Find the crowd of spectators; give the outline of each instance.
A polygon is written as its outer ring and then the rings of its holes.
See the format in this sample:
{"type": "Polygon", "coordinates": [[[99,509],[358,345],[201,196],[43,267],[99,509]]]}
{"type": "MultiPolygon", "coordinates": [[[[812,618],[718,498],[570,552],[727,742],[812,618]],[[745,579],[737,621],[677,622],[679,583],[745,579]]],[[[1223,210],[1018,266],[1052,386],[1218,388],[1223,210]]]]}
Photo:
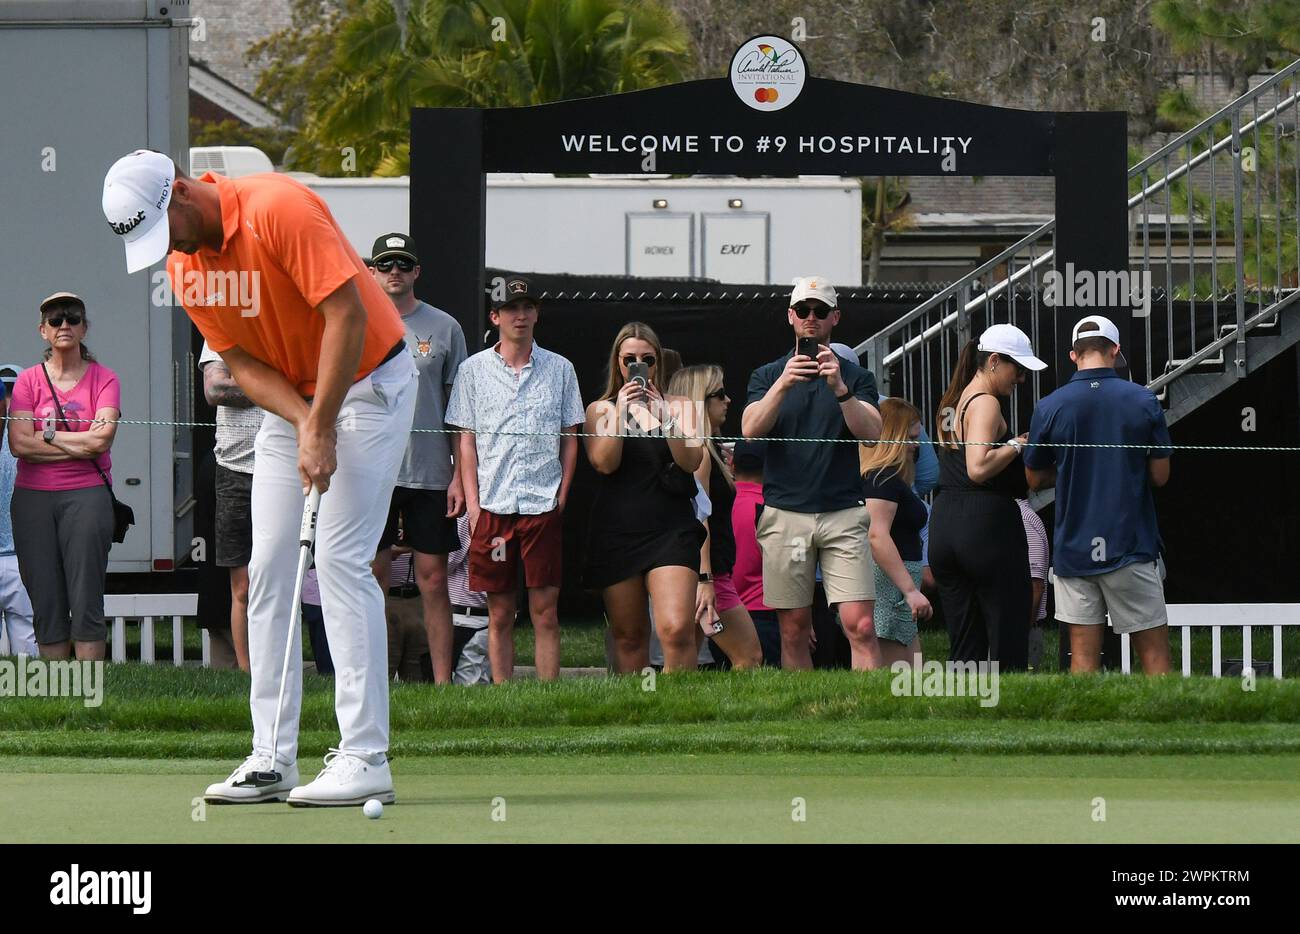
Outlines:
{"type": "MultiPolygon", "coordinates": [[[[1039,667],[1049,584],[1074,672],[1098,668],[1105,625],[1130,635],[1146,672],[1169,670],[1168,640],[1152,490],[1169,480],[1169,434],[1155,396],[1124,378],[1118,331],[1105,317],[1091,316],[1075,325],[1070,356],[1078,370],[1035,407],[1029,432],[1012,438],[1002,404],[1031,371],[1045,369],[1022,330],[994,324],[963,348],[936,413],[934,442],[924,431],[925,415],[904,399],[879,397],[874,376],[847,346],[830,341],[841,315],[834,286],[817,276],[797,279],[789,303],[790,345],[750,375],[740,421],[744,441],[721,442],[732,404],[722,368],[666,348],[646,323],[626,322],[611,343],[602,395],[583,408],[572,363],[536,343],[542,299],[524,277],[507,278],[491,306],[499,342],[471,356],[457,320],[413,296],[420,269],[416,244],[403,233],[379,237],[366,266],[400,313],[420,383],[413,424],[372,569],[388,600],[390,678],[464,684],[508,681],[514,673],[514,629],[523,593],[534,636],[537,678],[560,676],[559,598],[564,512],[580,448],[597,474],[582,567],[583,586],[601,595],[610,635],[610,667],[618,672],[726,667],[813,668],[828,618],[854,669],[921,662],[920,625],[941,615],[952,661],[997,661],[1004,671],[1039,667]],[[1029,497],[1056,488],[1052,541],[1029,497]]],[[[12,651],[91,659],[104,657],[103,581],[114,530],[110,451],[121,412],[118,376],[88,351],[86,303],[64,291],[41,302],[39,330],[49,349],[0,396],[10,418],[0,449],[0,625],[12,651]]],[[[206,399],[216,407],[215,565],[229,570],[230,626],[213,629],[213,665],[247,669],[252,479],[263,412],[242,392],[222,358],[205,347],[199,362],[206,399]]],[[[313,570],[300,598],[318,673],[333,671],[313,570]]]]}

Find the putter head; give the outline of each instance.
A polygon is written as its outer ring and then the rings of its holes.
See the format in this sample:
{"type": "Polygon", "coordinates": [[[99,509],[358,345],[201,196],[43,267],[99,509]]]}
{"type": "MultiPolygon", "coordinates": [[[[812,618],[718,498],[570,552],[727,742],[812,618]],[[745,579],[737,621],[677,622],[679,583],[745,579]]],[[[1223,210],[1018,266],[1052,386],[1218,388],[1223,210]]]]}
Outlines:
{"type": "Polygon", "coordinates": [[[246,773],[241,781],[233,783],[237,787],[264,787],[276,784],[282,781],[282,775],[277,771],[251,771],[246,773]]]}

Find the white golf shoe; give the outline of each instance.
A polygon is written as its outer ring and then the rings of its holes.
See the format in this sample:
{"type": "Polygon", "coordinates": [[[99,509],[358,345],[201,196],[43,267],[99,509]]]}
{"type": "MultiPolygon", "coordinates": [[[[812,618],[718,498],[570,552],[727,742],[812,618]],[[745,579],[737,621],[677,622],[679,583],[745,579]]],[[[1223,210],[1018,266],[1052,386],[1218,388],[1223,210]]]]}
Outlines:
{"type": "Polygon", "coordinates": [[[274,769],[271,757],[254,753],[249,756],[231,774],[225,781],[209,785],[204,794],[204,802],[212,804],[242,804],[285,801],[299,780],[297,765],[280,766],[280,781],[271,782],[269,773],[274,769]]]}
{"type": "Polygon", "coordinates": [[[325,767],[312,782],[293,789],[288,798],[288,805],[297,807],[360,806],[372,798],[384,804],[391,804],[395,802],[391,771],[387,760],[376,765],[363,758],[334,749],[324,759],[325,767]]]}

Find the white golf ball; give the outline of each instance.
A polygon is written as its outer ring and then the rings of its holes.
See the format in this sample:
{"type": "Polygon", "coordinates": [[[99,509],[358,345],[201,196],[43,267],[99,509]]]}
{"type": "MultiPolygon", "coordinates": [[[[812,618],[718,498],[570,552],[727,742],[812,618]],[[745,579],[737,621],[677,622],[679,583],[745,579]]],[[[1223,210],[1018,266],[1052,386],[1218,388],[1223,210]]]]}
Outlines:
{"type": "Polygon", "coordinates": [[[372,820],[379,819],[383,812],[383,804],[377,799],[371,799],[366,801],[363,807],[363,812],[366,817],[372,820]]]}

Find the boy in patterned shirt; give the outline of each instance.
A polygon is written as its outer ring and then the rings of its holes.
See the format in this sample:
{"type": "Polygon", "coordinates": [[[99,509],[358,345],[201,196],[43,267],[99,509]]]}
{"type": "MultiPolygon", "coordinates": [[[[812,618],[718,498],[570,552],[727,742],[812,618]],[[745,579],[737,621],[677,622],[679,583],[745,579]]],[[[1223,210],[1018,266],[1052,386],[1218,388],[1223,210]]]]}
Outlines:
{"type": "Polygon", "coordinates": [[[577,427],[586,420],[574,369],[569,360],[537,346],[533,336],[541,305],[526,279],[515,277],[505,280],[501,295],[494,301],[490,319],[501,335],[497,344],[468,358],[459,368],[445,418],[448,427],[462,428],[459,462],[471,532],[469,571],[471,589],[486,593],[489,612],[489,653],[494,682],[508,681],[513,673],[517,570],[522,562],[534,634],[537,677],[549,681],[559,676],[559,634],[557,604],[561,580],[561,519],[577,460],[577,427]]]}

